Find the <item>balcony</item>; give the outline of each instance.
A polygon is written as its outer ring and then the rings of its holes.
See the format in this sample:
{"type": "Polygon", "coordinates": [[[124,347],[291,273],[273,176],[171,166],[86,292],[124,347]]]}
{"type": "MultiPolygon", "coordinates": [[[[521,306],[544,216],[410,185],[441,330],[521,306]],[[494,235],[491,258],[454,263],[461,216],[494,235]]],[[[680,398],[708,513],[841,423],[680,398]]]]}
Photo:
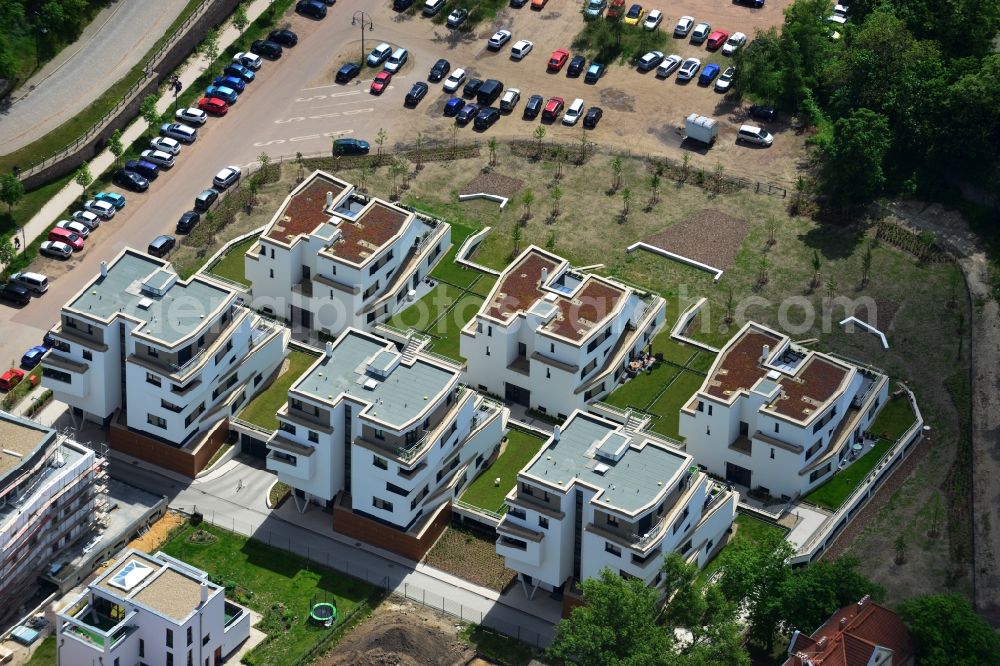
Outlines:
{"type": "Polygon", "coordinates": [[[134,611],[126,613],[124,608],[120,606],[112,606],[111,612],[125,617],[116,618],[104,612],[100,612],[87,601],[85,601],[64,615],[63,633],[74,637],[103,652],[107,652],[113,649],[137,628],[127,624],[135,615],[134,611]]]}
{"type": "Polygon", "coordinates": [[[311,278],[304,278],[292,286],[292,292],[307,297],[312,297],[313,293],[313,284],[311,278]]]}
{"type": "Polygon", "coordinates": [[[518,356],[508,364],[507,369],[522,374],[526,376],[530,376],[530,363],[526,356],[518,356]]]}
{"type": "Polygon", "coordinates": [[[728,448],[742,454],[749,456],[752,454],[752,444],[750,439],[745,436],[740,436],[730,444],[728,448]]]}

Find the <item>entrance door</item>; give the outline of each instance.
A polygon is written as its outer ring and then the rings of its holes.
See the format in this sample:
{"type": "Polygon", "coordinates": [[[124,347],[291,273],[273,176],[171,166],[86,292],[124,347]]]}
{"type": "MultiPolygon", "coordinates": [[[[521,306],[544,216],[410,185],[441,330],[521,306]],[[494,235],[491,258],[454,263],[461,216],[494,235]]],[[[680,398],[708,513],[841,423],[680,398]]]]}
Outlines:
{"type": "Polygon", "coordinates": [[[752,476],[752,471],[727,461],[726,472],[726,480],[732,483],[744,486],[748,488],[752,488],[751,484],[752,476]]]}
{"type": "Polygon", "coordinates": [[[526,407],[530,407],[530,391],[528,390],[505,381],[505,398],[507,401],[522,405],[526,407]]]}

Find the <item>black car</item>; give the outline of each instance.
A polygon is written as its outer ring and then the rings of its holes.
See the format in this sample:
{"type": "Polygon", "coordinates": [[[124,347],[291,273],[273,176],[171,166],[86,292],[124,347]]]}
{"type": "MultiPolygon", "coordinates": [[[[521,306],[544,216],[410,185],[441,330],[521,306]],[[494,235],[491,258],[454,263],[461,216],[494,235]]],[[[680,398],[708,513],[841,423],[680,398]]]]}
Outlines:
{"type": "Polygon", "coordinates": [[[282,55],[283,51],[282,47],[278,44],[269,40],[255,40],[251,46],[250,51],[255,54],[273,60],[279,59],[282,55]]]}
{"type": "Polygon", "coordinates": [[[499,109],[492,107],[484,107],[476,114],[474,121],[474,128],[481,130],[485,130],[492,126],[500,117],[500,113],[499,109]]]}
{"type": "Polygon", "coordinates": [[[136,192],[143,192],[147,190],[149,186],[148,180],[141,175],[133,171],[125,169],[118,169],[113,176],[113,182],[117,185],[136,192]]]}
{"type": "Polygon", "coordinates": [[[6,283],[0,290],[0,299],[23,306],[28,304],[31,299],[30,293],[26,287],[10,283],[6,283]]]}
{"type": "Polygon", "coordinates": [[[450,71],[450,64],[448,60],[444,59],[439,59],[431,69],[428,78],[429,82],[437,82],[443,79],[446,74],[450,71]]]}
{"type": "Polygon", "coordinates": [[[284,47],[293,47],[297,45],[298,39],[296,33],[290,30],[284,29],[277,29],[269,32],[268,40],[276,43],[284,47]]]}
{"type": "Polygon", "coordinates": [[[413,4],[414,0],[393,0],[392,6],[395,11],[400,12],[405,11],[410,8],[413,4]]]}
{"type": "Polygon", "coordinates": [[[769,106],[753,105],[748,108],[748,115],[754,119],[766,122],[772,122],[776,119],[777,113],[776,108],[769,106]]]}
{"type": "Polygon", "coordinates": [[[476,116],[480,109],[479,105],[470,103],[465,105],[458,113],[456,116],[456,122],[461,125],[465,125],[476,116]]]}
{"type": "Polygon", "coordinates": [[[405,97],[404,105],[409,106],[416,106],[426,95],[429,89],[428,84],[422,81],[417,81],[412,87],[405,97]]]}
{"type": "Polygon", "coordinates": [[[593,106],[588,109],[583,120],[583,126],[586,128],[595,128],[603,115],[603,110],[599,107],[593,106]]]}
{"type": "Polygon", "coordinates": [[[345,155],[364,155],[369,153],[370,149],[370,144],[366,141],[353,138],[341,138],[334,141],[334,154],[345,155]]]}
{"type": "Polygon", "coordinates": [[[334,6],[336,2],[336,0],[322,0],[323,3],[327,6],[334,6]]]}
{"type": "Polygon", "coordinates": [[[200,213],[193,211],[186,211],[181,217],[177,223],[176,230],[179,233],[189,233],[200,220],[200,213]]]}
{"type": "Polygon", "coordinates": [[[467,98],[471,98],[475,97],[484,82],[477,78],[473,78],[468,80],[468,81],[463,88],[463,97],[467,98]]]}
{"type": "Polygon", "coordinates": [[[172,236],[166,235],[160,235],[153,240],[149,245],[147,249],[148,254],[160,258],[166,256],[174,247],[176,243],[176,239],[172,236]]]}
{"type": "Polygon", "coordinates": [[[361,72],[361,67],[355,63],[347,63],[339,69],[335,77],[335,81],[338,83],[347,83],[361,72]]]}
{"type": "Polygon", "coordinates": [[[586,57],[579,55],[572,58],[568,66],[567,73],[567,77],[579,77],[583,71],[586,65],[586,57]]]}
{"type": "Polygon", "coordinates": [[[510,0],[510,6],[516,8],[520,8],[527,4],[528,0],[510,0]]]}
{"type": "Polygon", "coordinates": [[[327,9],[325,5],[318,0],[300,0],[296,5],[296,12],[302,15],[311,17],[318,20],[326,17],[327,13],[327,9]]]}
{"type": "Polygon", "coordinates": [[[529,98],[524,108],[523,115],[523,119],[535,119],[541,111],[544,105],[544,98],[540,95],[535,94],[529,98]]]}

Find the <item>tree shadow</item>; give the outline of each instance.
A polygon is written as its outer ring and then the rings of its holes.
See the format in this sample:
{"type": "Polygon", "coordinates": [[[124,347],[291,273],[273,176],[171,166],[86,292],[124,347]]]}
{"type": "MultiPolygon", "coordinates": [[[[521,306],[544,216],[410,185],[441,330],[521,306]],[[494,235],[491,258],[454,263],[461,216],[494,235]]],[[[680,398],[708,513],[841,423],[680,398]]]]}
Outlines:
{"type": "Polygon", "coordinates": [[[830,260],[847,258],[854,254],[865,237],[865,227],[860,224],[853,224],[846,226],[837,226],[829,224],[821,224],[811,228],[805,233],[799,235],[799,240],[803,242],[807,247],[818,250],[825,259],[830,260]]]}

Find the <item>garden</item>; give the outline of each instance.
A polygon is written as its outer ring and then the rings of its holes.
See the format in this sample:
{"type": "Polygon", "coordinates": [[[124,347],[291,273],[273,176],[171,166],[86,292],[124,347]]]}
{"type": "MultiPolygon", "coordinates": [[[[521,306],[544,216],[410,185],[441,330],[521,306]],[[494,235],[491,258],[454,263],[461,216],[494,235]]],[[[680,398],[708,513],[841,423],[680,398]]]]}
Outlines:
{"type": "Polygon", "coordinates": [[[487,537],[465,528],[449,526],[424,558],[426,564],[475,584],[500,592],[504,590],[515,578],[515,572],[505,567],[503,557],[497,554],[495,548],[495,537],[487,537]]]}
{"type": "Polygon", "coordinates": [[[316,356],[294,349],[290,349],[279,374],[270,385],[252,399],[239,414],[239,418],[269,430],[275,430],[279,425],[275,414],[286,402],[289,388],[316,360],[316,356]]]}
{"type": "Polygon", "coordinates": [[[505,512],[504,498],[516,486],[517,475],[546,442],[541,437],[512,427],[508,432],[498,456],[468,487],[459,499],[464,502],[488,511],[501,514],[505,512]],[[497,478],[501,479],[499,485],[494,482],[497,478]]]}

